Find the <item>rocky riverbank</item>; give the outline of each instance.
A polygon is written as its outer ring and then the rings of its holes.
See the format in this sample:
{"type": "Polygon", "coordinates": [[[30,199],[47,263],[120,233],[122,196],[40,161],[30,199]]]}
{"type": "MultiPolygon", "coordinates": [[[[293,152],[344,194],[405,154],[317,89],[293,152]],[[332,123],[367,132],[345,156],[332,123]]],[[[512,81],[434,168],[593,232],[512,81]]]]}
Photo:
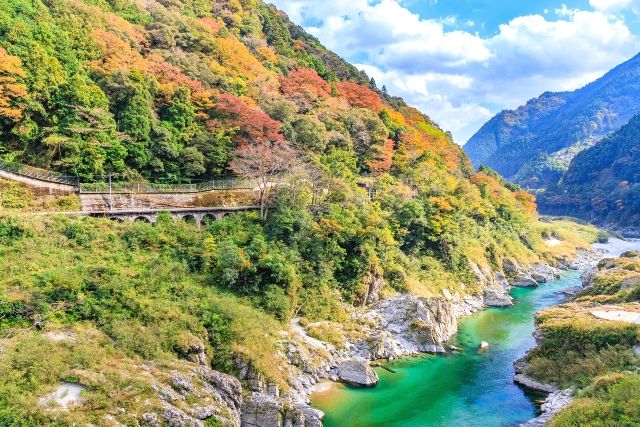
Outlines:
{"type": "MultiPolygon", "coordinates": [[[[322,380],[327,380],[346,383],[350,385],[371,386],[377,382],[377,376],[370,366],[372,360],[387,360],[424,353],[444,353],[450,350],[446,343],[457,331],[459,319],[487,307],[512,305],[514,300],[508,295],[512,286],[535,286],[557,278],[561,269],[584,269],[602,257],[603,252],[581,250],[573,260],[559,260],[558,267],[542,264],[524,265],[514,260],[505,260],[503,270],[496,272],[471,265],[482,293],[466,295],[443,290],[441,297],[421,298],[411,294],[399,294],[389,298],[380,299],[374,294],[373,299],[378,301],[365,309],[352,311],[352,324],[349,331],[343,331],[346,340],[340,347],[311,337],[295,318],[292,324],[291,338],[287,345],[286,355],[296,375],[291,379],[292,389],[279,395],[276,389],[263,386],[256,388],[246,400],[243,413],[243,425],[315,425],[321,422],[322,417],[320,412],[308,413],[308,396],[314,391],[315,384],[322,380]],[[289,424],[286,407],[307,408],[305,424],[289,424]],[[271,399],[264,398],[266,393],[271,399]]],[[[332,323],[331,327],[340,328],[332,323]]]]}
{"type": "MultiPolygon", "coordinates": [[[[552,419],[554,415],[572,402],[575,388],[571,387],[563,390],[551,384],[547,384],[530,377],[525,372],[528,366],[526,361],[528,355],[514,362],[515,373],[514,382],[530,390],[549,394],[541,406],[541,415],[521,425],[521,427],[536,427],[543,426],[552,419]]],[[[594,244],[593,256],[583,259],[578,268],[584,271],[581,276],[581,284],[575,288],[566,292],[567,301],[573,300],[582,290],[587,289],[593,285],[593,280],[600,270],[595,266],[597,262],[605,258],[616,258],[626,251],[637,249],[637,242],[618,239],[612,239],[607,244],[594,244]]],[[[533,335],[539,347],[544,337],[542,332],[538,327],[533,335]]],[[[630,284],[634,286],[640,282],[637,277],[631,277],[630,284]]]]}
{"type": "MultiPolygon", "coordinates": [[[[161,425],[162,420],[172,426],[203,426],[203,420],[213,414],[224,414],[223,420],[226,425],[254,427],[270,426],[279,427],[318,427],[322,425],[323,413],[309,406],[309,397],[318,382],[324,380],[347,383],[353,386],[374,386],[378,380],[376,372],[371,368],[371,361],[387,360],[424,353],[444,353],[451,350],[446,343],[457,331],[459,318],[491,306],[508,306],[514,304],[509,294],[511,286],[534,286],[555,279],[561,269],[583,269],[594,263],[603,256],[603,250],[579,251],[574,260],[561,260],[556,267],[540,264],[526,266],[514,260],[505,260],[502,271],[494,271],[471,264],[481,293],[466,295],[444,289],[439,297],[422,298],[406,293],[384,298],[379,295],[380,287],[373,287],[367,301],[377,301],[365,308],[351,310],[351,322],[348,327],[331,323],[345,338],[342,344],[332,344],[312,337],[296,318],[292,321],[290,332],[283,332],[281,355],[287,362],[282,368],[288,375],[288,388],[281,388],[267,381],[248,364],[238,360],[238,379],[204,367],[207,359],[201,346],[194,345],[190,356],[195,366],[188,374],[174,374],[165,386],[158,385],[157,390],[162,404],[157,412],[146,414],[145,421],[149,426],[161,425]]],[[[554,398],[547,407],[555,407],[559,400],[554,398]]]]}

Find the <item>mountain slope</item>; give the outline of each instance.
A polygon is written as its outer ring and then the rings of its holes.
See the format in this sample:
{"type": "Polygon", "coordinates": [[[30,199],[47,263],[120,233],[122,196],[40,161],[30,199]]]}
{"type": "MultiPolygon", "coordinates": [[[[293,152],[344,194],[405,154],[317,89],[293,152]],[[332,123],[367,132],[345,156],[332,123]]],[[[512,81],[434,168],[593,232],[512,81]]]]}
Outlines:
{"type": "Polygon", "coordinates": [[[462,149],[426,115],[379,90],[367,76],[325,48],[275,8],[255,0],[8,0],[0,2],[0,160],[24,163],[78,176],[85,182],[101,181],[106,173],[125,183],[197,181],[232,172],[247,177],[258,170],[270,192],[261,212],[240,212],[198,228],[160,214],[156,223],[118,223],[104,219],[58,215],[53,212],[78,206],[73,195],[51,201],[14,182],[0,181],[0,385],[0,425],[18,425],[319,425],[318,415],[304,405],[311,385],[334,367],[328,345],[302,346],[305,332],[342,350],[349,347],[342,330],[367,348],[396,349],[384,333],[374,335],[367,318],[358,330],[353,313],[381,299],[411,293],[435,308],[429,322],[407,322],[421,344],[444,340],[438,330],[456,323],[435,313],[458,313],[453,304],[468,297],[494,304],[510,304],[500,273],[507,264],[512,275],[525,274],[526,264],[566,260],[597,234],[592,228],[576,234],[573,226],[537,223],[534,198],[487,168],[475,173],[462,149]],[[67,411],[57,410],[50,395],[70,383],[84,387],[80,401],[67,411]],[[544,243],[552,235],[564,242],[552,247],[544,243]],[[34,210],[50,210],[39,215],[26,215],[34,210]]]}
{"type": "Polygon", "coordinates": [[[471,139],[464,147],[475,166],[483,164],[493,168],[508,178],[534,188],[557,181],[561,174],[575,154],[628,122],[631,117],[640,111],[640,55],[615,68],[596,81],[574,92],[546,93],[515,110],[503,111],[489,121],[471,139]]]}
{"type": "Polygon", "coordinates": [[[635,116],[629,123],[616,132],[576,156],[560,183],[552,187],[539,197],[540,208],[542,213],[568,215],[620,228],[632,228],[640,226],[640,116],[635,116]]]}

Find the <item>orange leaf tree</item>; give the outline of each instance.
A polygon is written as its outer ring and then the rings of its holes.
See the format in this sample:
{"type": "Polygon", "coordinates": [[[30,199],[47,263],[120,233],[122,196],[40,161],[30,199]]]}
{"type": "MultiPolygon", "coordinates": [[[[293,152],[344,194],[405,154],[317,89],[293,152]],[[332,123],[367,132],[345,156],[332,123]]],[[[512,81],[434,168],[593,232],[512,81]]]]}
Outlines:
{"type": "Polygon", "coordinates": [[[251,142],[278,141],[282,141],[283,137],[280,133],[281,122],[272,119],[260,109],[250,107],[239,98],[230,94],[220,94],[215,105],[215,109],[222,120],[233,127],[237,127],[238,131],[235,136],[235,142],[241,145],[251,142]]]}
{"type": "Polygon", "coordinates": [[[383,103],[379,95],[370,89],[356,83],[346,81],[335,84],[340,95],[347,100],[352,107],[365,108],[378,112],[382,109],[383,103]]]}
{"type": "Polygon", "coordinates": [[[0,117],[5,119],[12,123],[16,122],[23,117],[24,101],[27,96],[27,87],[19,81],[27,75],[22,68],[20,59],[11,55],[4,49],[0,47],[0,117]]]}

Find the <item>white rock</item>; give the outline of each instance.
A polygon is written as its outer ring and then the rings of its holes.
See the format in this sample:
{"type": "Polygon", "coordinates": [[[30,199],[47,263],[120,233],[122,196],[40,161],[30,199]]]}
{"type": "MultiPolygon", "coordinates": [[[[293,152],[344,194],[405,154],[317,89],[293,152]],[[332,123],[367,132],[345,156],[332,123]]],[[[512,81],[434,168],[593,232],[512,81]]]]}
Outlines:
{"type": "Polygon", "coordinates": [[[63,409],[67,409],[81,401],[81,392],[86,389],[84,386],[74,383],[62,382],[55,391],[39,399],[38,403],[40,406],[49,407],[59,407],[63,409]]]}
{"type": "Polygon", "coordinates": [[[514,376],[514,382],[532,390],[541,392],[546,393],[552,393],[558,391],[557,387],[549,384],[542,383],[531,378],[525,374],[519,373],[514,376]]]}
{"type": "Polygon", "coordinates": [[[377,374],[369,365],[367,360],[359,358],[353,358],[355,359],[348,360],[342,363],[338,368],[338,376],[341,381],[350,385],[370,387],[376,385],[379,379],[377,374]]]}
{"type": "Polygon", "coordinates": [[[520,427],[542,427],[546,425],[556,413],[571,403],[574,390],[575,389],[571,388],[565,390],[555,391],[550,394],[541,406],[542,414],[536,418],[520,425],[520,427]]]}

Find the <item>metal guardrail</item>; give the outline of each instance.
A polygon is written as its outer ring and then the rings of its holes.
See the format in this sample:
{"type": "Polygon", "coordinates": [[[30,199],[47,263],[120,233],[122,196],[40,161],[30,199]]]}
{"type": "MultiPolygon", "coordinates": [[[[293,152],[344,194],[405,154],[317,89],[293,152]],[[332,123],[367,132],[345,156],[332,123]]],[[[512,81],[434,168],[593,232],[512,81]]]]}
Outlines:
{"type": "Polygon", "coordinates": [[[260,184],[256,181],[230,177],[215,178],[209,181],[194,183],[176,184],[154,183],[146,183],[106,182],[80,183],[79,177],[62,174],[22,164],[0,161],[0,170],[19,175],[43,181],[73,186],[79,188],[80,193],[90,194],[117,193],[195,193],[216,190],[250,190],[255,188],[260,184]]]}
{"type": "Polygon", "coordinates": [[[224,178],[209,181],[190,184],[139,183],[131,183],[113,182],[110,187],[109,182],[83,183],[80,184],[80,192],[86,194],[101,194],[110,192],[115,193],[137,193],[141,194],[150,193],[195,193],[216,190],[249,190],[257,187],[257,182],[236,178],[224,178]]]}
{"type": "Polygon", "coordinates": [[[79,178],[75,176],[66,175],[57,173],[47,170],[21,164],[17,163],[12,163],[0,161],[0,170],[11,173],[44,181],[78,187],[80,185],[79,178]]]}

